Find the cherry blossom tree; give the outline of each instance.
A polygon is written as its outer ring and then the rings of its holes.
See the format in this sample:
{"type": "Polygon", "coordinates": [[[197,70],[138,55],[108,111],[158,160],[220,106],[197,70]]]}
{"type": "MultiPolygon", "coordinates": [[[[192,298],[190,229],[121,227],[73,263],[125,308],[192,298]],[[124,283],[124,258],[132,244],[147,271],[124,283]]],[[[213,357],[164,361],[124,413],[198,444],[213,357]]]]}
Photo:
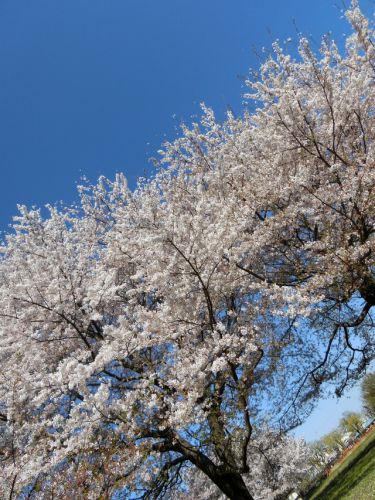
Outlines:
{"type": "Polygon", "coordinates": [[[0,360],[2,365],[0,391],[0,423],[1,495],[10,499],[22,494],[37,498],[66,497],[58,478],[69,478],[68,487],[87,498],[107,498],[120,489],[124,498],[176,496],[201,484],[232,499],[262,498],[287,491],[287,483],[293,486],[304,469],[302,448],[292,461],[291,441],[283,434],[303,420],[322,391],[332,383],[339,395],[358,378],[374,356],[373,309],[375,302],[374,253],[374,56],[373,33],[355,1],[346,14],[353,28],[342,56],[333,41],[324,38],[319,57],[313,53],[306,39],[300,39],[300,59],[294,60],[275,43],[274,54],[261,67],[259,75],[248,81],[249,97],[259,107],[237,119],[230,112],[223,124],[216,121],[213,111],[203,106],[202,123],[183,128],[181,137],[163,146],[160,169],[152,179],[142,181],[132,193],[121,174],[112,182],[101,178],[96,186],[81,188],[81,206],[62,209],[49,207],[49,217],[23,207],[3,245],[0,266],[0,360]]]}

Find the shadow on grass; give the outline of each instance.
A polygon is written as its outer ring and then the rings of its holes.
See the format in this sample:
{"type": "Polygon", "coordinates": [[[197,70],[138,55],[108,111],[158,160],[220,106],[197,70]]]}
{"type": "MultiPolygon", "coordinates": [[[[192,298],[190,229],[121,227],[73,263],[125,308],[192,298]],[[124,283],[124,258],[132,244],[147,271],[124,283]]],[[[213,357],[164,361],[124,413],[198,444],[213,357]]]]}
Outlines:
{"type": "MultiPolygon", "coordinates": [[[[348,463],[330,482],[328,477],[328,484],[323,490],[314,497],[314,500],[340,500],[345,495],[349,494],[354,488],[358,484],[365,479],[368,474],[372,471],[375,463],[375,456],[368,456],[374,447],[375,443],[375,440],[371,440],[371,442],[352,459],[348,463]]],[[[320,484],[307,494],[306,498],[311,499],[321,486],[320,484]]]]}

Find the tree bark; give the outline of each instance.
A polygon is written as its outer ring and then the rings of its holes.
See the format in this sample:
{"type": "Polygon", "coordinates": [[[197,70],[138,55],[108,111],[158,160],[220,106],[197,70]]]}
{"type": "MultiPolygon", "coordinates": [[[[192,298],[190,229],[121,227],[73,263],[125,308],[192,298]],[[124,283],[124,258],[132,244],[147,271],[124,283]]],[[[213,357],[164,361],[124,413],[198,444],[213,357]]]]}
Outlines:
{"type": "Polygon", "coordinates": [[[153,433],[153,437],[160,437],[167,438],[166,442],[155,443],[152,448],[160,452],[173,451],[180,453],[185,459],[189,461],[198,468],[231,500],[254,500],[247,488],[243,479],[239,472],[228,470],[226,471],[221,467],[217,465],[199,450],[179,436],[178,437],[170,435],[170,431],[164,431],[162,437],[159,432],[157,436],[153,433]]]}
{"type": "Polygon", "coordinates": [[[181,439],[180,444],[175,451],[179,451],[211,479],[226,496],[231,500],[254,500],[252,496],[249,492],[240,473],[236,472],[224,472],[207,457],[198,450],[194,449],[186,443],[181,444],[181,439]]]}
{"type": "Polygon", "coordinates": [[[211,478],[224,494],[231,500],[254,500],[252,496],[249,492],[247,488],[241,475],[237,473],[227,473],[229,474],[217,475],[215,478],[211,477],[211,478]]]}

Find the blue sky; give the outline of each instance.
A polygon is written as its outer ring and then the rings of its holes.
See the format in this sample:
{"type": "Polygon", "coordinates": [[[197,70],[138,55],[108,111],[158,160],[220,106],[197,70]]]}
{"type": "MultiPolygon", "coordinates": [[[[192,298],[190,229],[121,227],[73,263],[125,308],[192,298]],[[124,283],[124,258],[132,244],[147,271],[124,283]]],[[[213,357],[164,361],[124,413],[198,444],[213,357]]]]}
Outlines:
{"type": "MultiPolygon", "coordinates": [[[[101,173],[112,178],[117,171],[123,171],[133,187],[138,176],[149,175],[152,170],[149,158],[157,155],[157,150],[165,138],[172,139],[181,121],[190,122],[193,116],[199,113],[199,102],[203,101],[214,108],[220,117],[229,107],[239,114],[242,109],[242,77],[247,75],[250,67],[257,68],[262,47],[269,48],[275,39],[285,40],[290,36],[295,42],[298,29],[318,42],[322,34],[331,31],[338,42],[348,30],[335,0],[45,0],[1,0],[0,5],[0,166],[1,172],[0,195],[0,230],[6,230],[18,203],[41,206],[61,200],[71,204],[76,198],[76,184],[84,174],[94,182],[101,173]]],[[[317,420],[321,429],[327,430],[335,423],[328,412],[317,420]]],[[[373,12],[374,0],[362,0],[361,5],[368,14],[373,12]]],[[[326,403],[333,414],[342,411],[326,403]]],[[[305,431],[311,434],[314,423],[305,431]]]]}

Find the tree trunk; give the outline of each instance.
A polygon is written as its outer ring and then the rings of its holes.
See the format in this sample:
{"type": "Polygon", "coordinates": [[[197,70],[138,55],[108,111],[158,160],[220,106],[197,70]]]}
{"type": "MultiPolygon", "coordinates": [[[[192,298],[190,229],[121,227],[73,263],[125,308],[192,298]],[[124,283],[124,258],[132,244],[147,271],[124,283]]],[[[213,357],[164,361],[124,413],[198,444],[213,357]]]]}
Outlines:
{"type": "Polygon", "coordinates": [[[211,477],[211,478],[224,494],[231,500],[254,500],[252,496],[249,492],[247,488],[241,475],[236,473],[227,473],[229,474],[217,475],[215,478],[211,477]]]}
{"type": "Polygon", "coordinates": [[[178,437],[178,442],[173,444],[167,444],[164,450],[175,451],[180,453],[193,464],[209,477],[224,494],[231,500],[254,500],[247,488],[241,475],[236,472],[224,472],[220,467],[215,464],[205,455],[202,452],[180,437],[178,437]]]}

